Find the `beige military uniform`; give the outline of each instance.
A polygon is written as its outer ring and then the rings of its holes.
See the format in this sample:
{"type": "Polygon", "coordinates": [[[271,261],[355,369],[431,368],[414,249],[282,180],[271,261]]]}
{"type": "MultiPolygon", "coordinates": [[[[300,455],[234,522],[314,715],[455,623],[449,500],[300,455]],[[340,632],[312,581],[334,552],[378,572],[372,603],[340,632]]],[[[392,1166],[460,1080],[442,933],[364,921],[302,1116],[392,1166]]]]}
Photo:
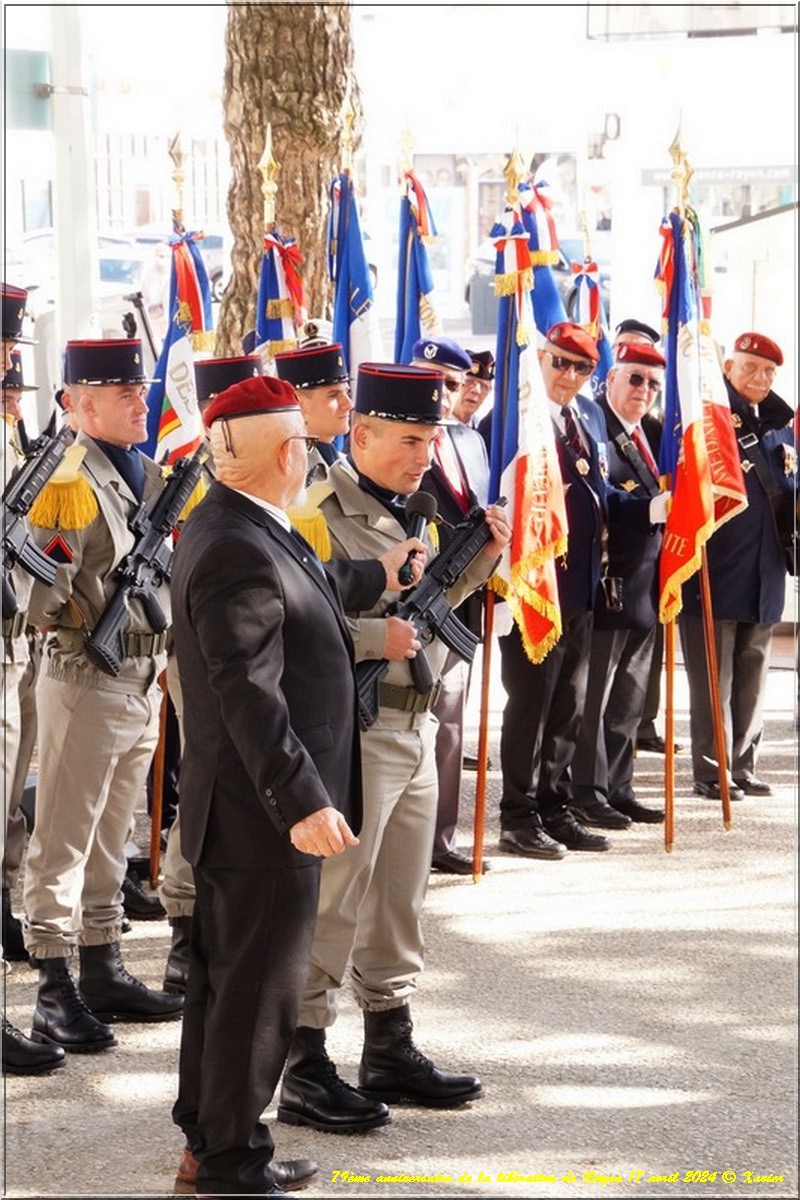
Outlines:
{"type": "MultiPolygon", "coordinates": [[[[20,692],[29,663],[28,643],[25,631],[28,618],[26,614],[34,579],[19,565],[11,570],[11,583],[16,597],[17,614],[2,613],[3,709],[2,715],[4,816],[3,825],[3,886],[13,886],[14,874],[10,866],[6,872],[6,855],[18,863],[25,836],[25,821],[19,806],[21,794],[15,792],[14,784],[22,737],[22,722],[20,692]]],[[[15,436],[15,423],[5,418],[1,421],[3,486],[7,484],[14,469],[22,458],[15,436]]]]}
{"type": "MultiPolygon", "coordinates": [[[[423,697],[413,689],[409,661],[392,662],[381,686],[380,712],[374,725],[361,736],[364,801],[364,815],[358,846],[324,860],[317,923],[307,984],[297,1025],[321,1028],[331,1025],[336,1017],[336,992],[343,982],[349,959],[358,1006],[374,1012],[407,1003],[423,965],[423,943],[420,916],[429,874],[437,807],[437,776],[435,758],[435,721],[430,710],[437,689],[423,697]]],[[[378,500],[362,490],[349,463],[339,462],[332,467],[327,480],[332,490],[320,503],[335,558],[357,559],[378,557],[407,536],[402,526],[378,500]]],[[[385,592],[375,609],[350,622],[359,662],[384,657],[387,607],[397,597],[385,592]]],[[[495,564],[481,554],[446,597],[454,608],[489,576],[495,564]]],[[[425,650],[436,680],[447,655],[447,646],[436,638],[425,650]]]]}
{"type": "MultiPolygon", "coordinates": [[[[115,570],[135,543],[128,524],[139,503],[108,457],[93,440],[81,432],[74,443],[86,452],[78,470],[79,486],[90,489],[96,503],[96,516],[78,528],[65,528],[63,524],[34,530],[37,543],[59,557],[60,566],[53,587],[34,586],[29,610],[32,622],[48,629],[37,691],[39,719],[39,765],[36,820],[28,851],[24,887],[26,945],[34,958],[69,956],[73,946],[115,942],[119,939],[122,914],[121,884],[126,868],[124,847],[156,744],[161,693],[157,680],[166,663],[165,636],[152,634],[140,600],[131,601],[125,640],[127,653],[117,678],[95,669],[82,650],[87,632],[92,630],[116,588],[115,570]]],[[[145,458],[144,501],[149,508],[162,486],[161,471],[152,460],[145,458]]],[[[155,595],[169,618],[168,590],[163,584],[155,595]]],[[[65,486],[51,481],[49,488],[65,486]]]]}

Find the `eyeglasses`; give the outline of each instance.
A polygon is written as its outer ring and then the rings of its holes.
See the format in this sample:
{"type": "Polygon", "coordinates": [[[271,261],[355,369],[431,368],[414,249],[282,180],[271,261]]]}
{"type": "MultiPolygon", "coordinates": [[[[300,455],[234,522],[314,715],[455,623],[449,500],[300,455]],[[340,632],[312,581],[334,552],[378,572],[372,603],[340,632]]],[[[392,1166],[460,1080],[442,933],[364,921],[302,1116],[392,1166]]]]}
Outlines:
{"type": "Polygon", "coordinates": [[[640,373],[636,372],[631,372],[627,374],[627,379],[630,386],[635,389],[640,387],[645,383],[649,391],[655,393],[661,390],[662,384],[660,380],[644,376],[640,373]]]}
{"type": "Polygon", "coordinates": [[[285,439],[285,443],[291,440],[301,440],[305,442],[307,452],[309,452],[317,446],[319,440],[317,437],[304,435],[291,435],[285,439]]]}
{"type": "Polygon", "coordinates": [[[588,377],[593,373],[595,366],[593,363],[573,360],[549,351],[545,351],[551,359],[554,369],[566,372],[572,368],[579,377],[588,377]]]}

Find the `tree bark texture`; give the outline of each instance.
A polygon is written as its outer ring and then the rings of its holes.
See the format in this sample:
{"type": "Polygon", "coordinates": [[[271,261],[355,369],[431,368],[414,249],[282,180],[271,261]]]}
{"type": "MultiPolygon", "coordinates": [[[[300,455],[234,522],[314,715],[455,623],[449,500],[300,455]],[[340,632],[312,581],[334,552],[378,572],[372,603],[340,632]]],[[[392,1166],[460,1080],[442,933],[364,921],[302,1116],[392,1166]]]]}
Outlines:
{"type": "Polygon", "coordinates": [[[277,177],[276,224],[283,235],[295,237],[303,260],[302,272],[309,314],[327,316],[331,289],[328,281],[325,237],[331,180],[343,165],[344,110],[348,92],[356,114],[352,137],[356,139],[361,127],[360,96],[352,73],[353,53],[350,4],[241,3],[229,1],[226,37],[226,62],[223,99],[225,132],[231,153],[232,178],[228,196],[228,217],[233,238],[232,275],[222,300],[215,351],[218,356],[241,353],[241,337],[255,325],[255,305],[263,246],[264,204],[259,163],[264,150],[267,127],[271,123],[274,156],[281,168],[277,177]]]}

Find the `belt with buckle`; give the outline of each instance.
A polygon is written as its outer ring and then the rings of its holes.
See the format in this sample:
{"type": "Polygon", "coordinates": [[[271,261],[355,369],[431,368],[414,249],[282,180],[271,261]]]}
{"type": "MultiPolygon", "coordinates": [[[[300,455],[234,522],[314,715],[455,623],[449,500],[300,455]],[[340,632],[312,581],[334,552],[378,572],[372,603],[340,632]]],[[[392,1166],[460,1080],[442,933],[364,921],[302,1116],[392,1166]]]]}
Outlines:
{"type": "Polygon", "coordinates": [[[2,619],[2,637],[5,639],[14,639],[21,635],[25,630],[27,623],[27,611],[18,611],[13,616],[2,619]]]}
{"type": "Polygon", "coordinates": [[[430,710],[435,703],[441,690],[441,684],[437,681],[434,687],[423,693],[418,692],[415,688],[384,683],[379,684],[379,705],[406,713],[421,714],[430,710]]]}

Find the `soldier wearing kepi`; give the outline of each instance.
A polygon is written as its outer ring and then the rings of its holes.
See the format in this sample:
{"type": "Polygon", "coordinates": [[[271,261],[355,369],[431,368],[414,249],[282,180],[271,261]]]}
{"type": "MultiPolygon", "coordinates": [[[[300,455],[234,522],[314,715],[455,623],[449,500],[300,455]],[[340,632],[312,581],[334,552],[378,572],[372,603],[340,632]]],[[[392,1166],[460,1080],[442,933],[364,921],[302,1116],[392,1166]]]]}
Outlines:
{"type": "MultiPolygon", "coordinates": [[[[633,788],[635,743],[650,674],[658,620],[658,568],[662,531],[659,524],[640,529],[627,519],[617,520],[613,512],[609,522],[607,579],[619,580],[621,587],[616,609],[608,605],[605,591],[600,591],[595,607],[585,703],[571,767],[573,804],[584,825],[613,829],[627,827],[633,822],[658,823],[664,820],[663,810],[647,807],[636,799],[633,788]]],[[[633,497],[656,497],[660,491],[657,461],[662,426],[648,414],[662,386],[665,360],[653,344],[643,341],[618,344],[614,364],[608,373],[605,395],[599,402],[605,415],[608,432],[609,482],[633,497]]]]}
{"type": "MultiPolygon", "coordinates": [[[[787,566],[796,574],[795,552],[797,491],[797,465],[792,408],[772,389],[776,374],[783,361],[783,351],[773,339],[754,331],[740,334],[723,367],[747,494],[747,508],[718,528],[706,546],[721,697],[732,798],[771,795],[770,785],[755,774],[762,733],[762,703],[767,680],[773,625],[781,619],[785,601],[787,566]]],[[[679,623],[690,691],[691,746],[695,793],[708,798],[719,799],[718,767],[705,664],[704,639],[698,582],[695,576],[683,588],[684,607],[679,623]]]]}
{"type": "Polygon", "coordinates": [[[290,352],[277,353],[274,359],[277,376],[293,385],[310,435],[318,439],[318,445],[310,451],[307,484],[326,478],[329,468],[340,456],[335,443],[336,438],[345,438],[349,432],[350,414],[354,406],[350,396],[349,375],[344,361],[343,346],[339,343],[315,344],[290,352]]]}
{"type": "MultiPolygon", "coordinates": [[[[95,1052],[115,1045],[115,1035],[106,1022],[164,1020],[179,1017],[184,999],[151,990],[127,972],[121,960],[122,882],[126,868],[124,848],[157,740],[161,694],[157,679],[166,664],[165,634],[153,631],[142,600],[132,598],[123,638],[125,656],[116,677],[97,669],[85,654],[87,640],[117,589],[116,570],[136,542],[128,524],[143,502],[148,507],[164,487],[160,468],[135,448],[146,438],[147,408],[141,342],[134,340],[69,341],[65,351],[64,384],[80,422],[70,478],[54,476],[30,513],[37,542],[60,566],[50,589],[36,583],[31,599],[30,620],[48,631],[37,692],[40,746],[36,822],[29,846],[24,883],[25,941],[40,978],[33,1028],[73,1052],[95,1052]],[[79,986],[71,973],[70,960],[77,947],[80,961],[79,986]]],[[[155,598],[168,616],[168,589],[162,584],[155,598]]]]}
{"type": "MultiPolygon", "coordinates": [[[[3,698],[2,715],[3,750],[4,838],[2,904],[2,941],[3,959],[22,962],[28,957],[19,920],[12,912],[11,891],[24,847],[25,827],[15,791],[15,781],[23,734],[20,687],[30,666],[26,634],[27,610],[33,579],[17,564],[8,574],[15,612],[2,611],[3,698]]],[[[3,377],[2,472],[4,489],[20,460],[21,450],[17,436],[17,425],[20,417],[19,396],[24,386],[20,359],[14,348],[19,342],[30,343],[22,334],[28,292],[3,282],[2,287],[2,365],[3,377]]],[[[35,1074],[47,1072],[65,1065],[65,1055],[62,1049],[26,1036],[3,1016],[2,1031],[2,1065],[4,1074],[35,1074]]]]}
{"type": "MultiPolygon", "coordinates": [[[[384,1103],[402,1099],[421,1105],[448,1107],[474,1099],[483,1093],[476,1076],[442,1071],[414,1047],[409,1003],[424,963],[420,916],[429,874],[436,813],[435,727],[430,715],[437,688],[419,693],[413,686],[409,661],[421,647],[413,623],[386,612],[391,596],[385,595],[352,624],[358,662],[385,659],[390,664],[380,691],[378,718],[361,736],[361,758],[364,783],[364,815],[358,846],[323,864],[320,897],[308,979],[280,1093],[278,1119],[328,1132],[359,1132],[385,1124],[390,1117],[384,1103]],[[349,966],[357,1001],[364,1014],[364,1046],[357,1090],[342,1082],[326,1050],[326,1030],[336,1019],[336,996],[349,966]]],[[[442,412],[442,376],[433,371],[407,366],[364,364],[360,365],[348,460],[330,468],[327,495],[319,502],[336,559],[357,559],[403,543],[405,535],[405,498],[416,491],[430,463],[442,412]]],[[[510,533],[501,509],[486,511],[492,539],[446,596],[455,605],[489,576],[510,533]]],[[[437,636],[426,648],[434,681],[438,678],[447,648],[437,636]]]]}

